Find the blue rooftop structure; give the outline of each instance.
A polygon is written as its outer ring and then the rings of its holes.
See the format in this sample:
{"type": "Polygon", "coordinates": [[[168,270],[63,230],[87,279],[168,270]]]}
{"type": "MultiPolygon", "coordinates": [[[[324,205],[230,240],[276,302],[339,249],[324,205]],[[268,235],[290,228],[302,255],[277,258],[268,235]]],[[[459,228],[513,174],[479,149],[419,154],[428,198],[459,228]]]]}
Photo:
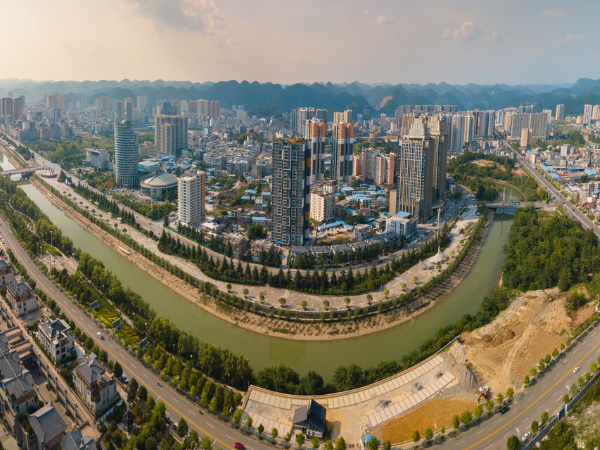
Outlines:
{"type": "Polygon", "coordinates": [[[343,221],[337,221],[332,223],[322,225],[317,228],[322,231],[333,228],[336,228],[342,226],[344,226],[352,230],[355,228],[343,221]]]}
{"type": "Polygon", "coordinates": [[[257,191],[252,189],[244,190],[245,194],[249,194],[256,195],[257,193],[257,191]]]}
{"type": "Polygon", "coordinates": [[[400,211],[393,215],[393,217],[395,217],[407,219],[409,219],[411,216],[411,214],[407,212],[401,211],[400,211]]]}

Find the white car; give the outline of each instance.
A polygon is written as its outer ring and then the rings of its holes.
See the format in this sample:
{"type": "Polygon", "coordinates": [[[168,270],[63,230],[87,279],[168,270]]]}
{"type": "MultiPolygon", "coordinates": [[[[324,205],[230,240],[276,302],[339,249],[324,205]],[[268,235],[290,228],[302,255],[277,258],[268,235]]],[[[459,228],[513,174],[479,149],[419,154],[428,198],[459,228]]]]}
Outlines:
{"type": "Polygon", "coordinates": [[[104,339],[104,337],[102,333],[101,332],[97,332],[97,336],[101,339],[104,339]]]}
{"type": "Polygon", "coordinates": [[[479,387],[479,392],[489,392],[490,390],[491,389],[487,386],[481,386],[483,387],[479,387]]]}
{"type": "Polygon", "coordinates": [[[522,440],[524,442],[525,442],[529,440],[529,439],[532,435],[532,433],[531,432],[527,432],[523,435],[522,440]]]}
{"type": "Polygon", "coordinates": [[[580,369],[580,367],[578,366],[573,369],[573,373],[577,373],[580,369]]]}

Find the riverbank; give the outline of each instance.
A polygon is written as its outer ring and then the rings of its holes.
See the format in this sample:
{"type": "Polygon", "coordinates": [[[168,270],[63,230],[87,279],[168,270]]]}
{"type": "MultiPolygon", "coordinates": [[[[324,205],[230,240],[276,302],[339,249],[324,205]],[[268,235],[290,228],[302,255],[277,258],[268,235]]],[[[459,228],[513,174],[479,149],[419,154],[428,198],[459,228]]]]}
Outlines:
{"type": "Polygon", "coordinates": [[[52,194],[46,185],[36,178],[31,183],[47,198],[70,218],[101,241],[157,280],[201,308],[212,314],[237,326],[260,334],[288,339],[311,341],[343,339],[361,336],[385,330],[413,319],[442,301],[464,278],[474,263],[482,242],[486,235],[493,216],[488,216],[485,226],[481,227],[478,238],[474,241],[461,266],[443,283],[428,294],[417,301],[417,311],[396,310],[366,318],[344,322],[322,323],[297,322],[260,316],[223,305],[204,294],[163,268],[152,262],[118,239],[91,222],[56,196],[52,194]]]}

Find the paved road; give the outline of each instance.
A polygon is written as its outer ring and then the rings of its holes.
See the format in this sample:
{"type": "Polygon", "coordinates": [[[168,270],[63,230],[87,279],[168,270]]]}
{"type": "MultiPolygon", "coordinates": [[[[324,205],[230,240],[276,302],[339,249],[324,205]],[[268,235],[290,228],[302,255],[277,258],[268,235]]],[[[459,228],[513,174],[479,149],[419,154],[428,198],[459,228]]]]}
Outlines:
{"type": "Polygon", "coordinates": [[[208,413],[200,413],[198,407],[186,399],[174,389],[162,382],[160,387],[156,384],[157,376],[146,368],[142,364],[108,336],[104,334],[105,340],[98,339],[96,333],[102,330],[87,316],[77,307],[41,272],[15,238],[4,218],[0,216],[0,231],[6,242],[17,258],[25,267],[30,275],[47,294],[58,303],[67,316],[73,320],[77,326],[93,338],[100,348],[105,350],[113,361],[119,361],[125,373],[130,379],[134,377],[147,388],[149,393],[156,398],[160,398],[166,405],[169,416],[177,423],[182,416],[191,428],[195,428],[201,436],[206,435],[216,441],[213,447],[234,450],[233,445],[236,441],[249,442],[250,446],[246,445],[249,450],[265,450],[273,448],[254,440],[244,439],[243,435],[208,413]]]}
{"type": "Polygon", "coordinates": [[[558,190],[542,175],[537,170],[537,169],[517,152],[517,162],[527,168],[537,182],[541,184],[550,194],[558,205],[561,205],[564,210],[568,213],[570,217],[579,221],[585,229],[591,229],[600,239],[600,228],[582,212],[577,208],[558,190]]]}

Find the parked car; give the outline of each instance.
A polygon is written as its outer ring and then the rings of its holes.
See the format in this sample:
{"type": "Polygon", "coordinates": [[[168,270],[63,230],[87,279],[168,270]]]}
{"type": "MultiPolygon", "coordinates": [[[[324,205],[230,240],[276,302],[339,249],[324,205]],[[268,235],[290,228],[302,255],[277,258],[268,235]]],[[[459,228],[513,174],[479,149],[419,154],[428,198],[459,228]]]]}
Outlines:
{"type": "Polygon", "coordinates": [[[121,376],[121,381],[126,385],[130,384],[129,383],[129,382],[128,378],[124,375],[121,376]]]}
{"type": "Polygon", "coordinates": [[[532,435],[532,433],[531,432],[527,432],[523,435],[522,440],[524,442],[525,442],[529,440],[529,439],[532,435]]]}
{"type": "Polygon", "coordinates": [[[502,415],[506,413],[510,408],[507,406],[503,406],[499,408],[499,414],[502,415]]]}
{"type": "Polygon", "coordinates": [[[99,338],[103,340],[104,338],[103,334],[101,332],[97,332],[98,339],[99,338]]]}

